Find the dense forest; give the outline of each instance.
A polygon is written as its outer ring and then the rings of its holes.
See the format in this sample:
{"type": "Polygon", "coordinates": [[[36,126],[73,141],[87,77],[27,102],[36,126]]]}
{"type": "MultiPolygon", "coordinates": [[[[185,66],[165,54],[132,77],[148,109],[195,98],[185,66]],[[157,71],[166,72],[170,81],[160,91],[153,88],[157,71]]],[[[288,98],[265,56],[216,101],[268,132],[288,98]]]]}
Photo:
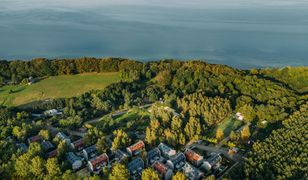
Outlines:
{"type": "Polygon", "coordinates": [[[36,78],[47,76],[66,75],[82,73],[93,72],[116,72],[128,67],[129,66],[134,66],[140,63],[131,60],[111,58],[100,59],[90,58],[70,59],[54,60],[50,60],[42,58],[29,61],[10,61],[0,60],[0,84],[11,82],[9,83],[15,84],[28,80],[29,77],[36,78]]]}
{"type": "MultiPolygon", "coordinates": [[[[79,128],[84,121],[101,116],[120,109],[129,108],[163,100],[165,104],[180,114],[176,117],[172,116],[172,112],[161,110],[151,112],[150,122],[146,130],[146,143],[150,146],[154,146],[163,141],[179,148],[189,141],[208,138],[210,131],[235,112],[241,112],[245,117],[244,121],[254,124],[257,130],[253,135],[254,144],[242,168],[242,178],[247,177],[253,179],[307,179],[307,124],[308,120],[307,97],[305,89],[299,92],[287,85],[283,79],[276,79],[263,70],[241,70],[222,65],[214,65],[199,61],[184,61],[168,60],[143,63],[136,61],[121,59],[105,59],[84,58],[80,59],[58,60],[37,59],[30,61],[0,61],[0,82],[4,85],[8,82],[15,84],[21,83],[31,76],[36,78],[66,74],[74,74],[88,72],[107,72],[112,71],[121,72],[121,82],[110,85],[103,90],[94,90],[77,97],[55,99],[51,101],[33,103],[24,110],[17,107],[1,107],[0,112],[0,179],[39,177],[43,179],[63,178],[74,177],[73,173],[67,170],[66,165],[60,163],[63,158],[63,154],[59,153],[55,159],[44,159],[39,145],[33,143],[25,154],[16,147],[16,141],[23,142],[28,137],[39,133],[49,138],[44,131],[48,125],[55,124],[63,128],[79,128]],[[41,119],[31,119],[30,112],[41,112],[52,108],[63,109],[63,115],[59,118],[50,118],[46,121],[41,119]]],[[[110,125],[100,129],[92,128],[86,137],[89,144],[97,143],[101,149],[106,149],[103,136],[105,136],[110,125]]],[[[119,130],[113,132],[114,136],[113,147],[119,147],[127,145],[131,140],[125,132],[119,130]]],[[[64,152],[65,146],[57,141],[58,152],[64,152]]],[[[115,171],[122,168],[120,165],[114,167],[115,171]]],[[[117,177],[111,171],[110,177],[117,177]]],[[[270,73],[275,74],[274,70],[270,73]]]]}

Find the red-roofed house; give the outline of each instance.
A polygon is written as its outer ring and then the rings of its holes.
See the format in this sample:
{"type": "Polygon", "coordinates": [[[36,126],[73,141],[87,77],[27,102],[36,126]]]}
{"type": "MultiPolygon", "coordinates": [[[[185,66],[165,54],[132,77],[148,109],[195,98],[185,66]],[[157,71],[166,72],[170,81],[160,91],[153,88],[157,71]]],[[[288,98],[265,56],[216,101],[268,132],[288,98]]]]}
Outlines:
{"type": "Polygon", "coordinates": [[[72,148],[78,151],[82,150],[84,148],[85,144],[83,139],[82,138],[80,139],[75,141],[70,144],[72,148]]]}
{"type": "Polygon", "coordinates": [[[173,175],[172,170],[162,163],[157,161],[152,165],[152,168],[156,171],[157,171],[161,178],[166,179],[164,180],[168,180],[171,179],[173,175]]]}
{"type": "Polygon", "coordinates": [[[200,155],[194,151],[190,149],[187,149],[184,153],[186,157],[187,161],[188,161],[192,164],[196,166],[197,166],[201,165],[204,159],[203,156],[200,155]]]}
{"type": "Polygon", "coordinates": [[[58,149],[51,151],[47,153],[47,158],[52,158],[56,157],[58,153],[57,150],[58,149]]]}
{"type": "Polygon", "coordinates": [[[31,137],[27,139],[28,143],[29,144],[35,142],[39,142],[39,143],[43,140],[41,136],[40,135],[36,135],[36,136],[31,137]]]}
{"type": "Polygon", "coordinates": [[[136,143],[130,146],[126,149],[129,155],[131,156],[136,155],[141,152],[141,151],[145,146],[144,142],[140,140],[141,141],[139,141],[136,143]]]}
{"type": "Polygon", "coordinates": [[[102,154],[88,161],[88,165],[89,169],[93,172],[95,172],[99,171],[102,167],[108,164],[109,160],[109,159],[106,153],[105,153],[103,154],[102,154]]]}

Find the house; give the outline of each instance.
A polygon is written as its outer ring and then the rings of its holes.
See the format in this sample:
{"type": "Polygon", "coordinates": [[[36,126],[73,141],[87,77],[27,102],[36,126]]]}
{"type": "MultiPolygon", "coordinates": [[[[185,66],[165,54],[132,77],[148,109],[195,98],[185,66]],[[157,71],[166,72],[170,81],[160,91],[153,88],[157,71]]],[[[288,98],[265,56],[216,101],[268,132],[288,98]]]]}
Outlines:
{"type": "Polygon", "coordinates": [[[128,157],[127,154],[120,150],[116,150],[114,153],[114,160],[118,162],[122,162],[124,159],[128,157]]]}
{"type": "Polygon", "coordinates": [[[82,161],[81,157],[77,156],[72,152],[68,152],[70,153],[67,153],[66,158],[67,160],[70,164],[72,169],[75,170],[79,169],[82,165],[82,161]]]}
{"type": "Polygon", "coordinates": [[[167,165],[173,170],[179,171],[177,170],[179,170],[185,165],[186,161],[185,155],[182,153],[177,153],[177,154],[172,157],[172,158],[167,161],[167,165]]]}
{"type": "Polygon", "coordinates": [[[202,178],[203,176],[204,178],[204,173],[203,173],[195,167],[188,163],[185,163],[184,167],[183,168],[183,172],[188,179],[191,180],[198,180],[202,178]]]}
{"type": "Polygon", "coordinates": [[[56,109],[50,109],[52,110],[47,110],[43,113],[47,116],[49,116],[52,117],[50,116],[62,115],[62,112],[61,112],[56,109]]]}
{"type": "Polygon", "coordinates": [[[184,153],[186,157],[187,161],[188,161],[195,166],[197,166],[197,167],[201,165],[204,159],[203,156],[200,155],[194,151],[190,149],[187,149],[184,153]]]}
{"type": "Polygon", "coordinates": [[[244,115],[243,117],[242,113],[238,112],[235,114],[235,118],[238,120],[243,121],[244,119],[244,115]]]}
{"type": "Polygon", "coordinates": [[[136,158],[129,163],[128,164],[128,169],[132,177],[132,179],[138,179],[138,177],[140,177],[142,172],[144,168],[144,161],[139,157],[137,158],[136,158]]]}
{"type": "Polygon", "coordinates": [[[84,140],[82,137],[81,139],[79,139],[75,141],[70,144],[72,148],[73,149],[79,151],[83,149],[85,145],[84,140]]]}
{"type": "Polygon", "coordinates": [[[88,147],[82,150],[84,151],[82,152],[85,159],[88,160],[93,158],[98,155],[98,152],[96,148],[96,145],[93,145],[88,147]]]}
{"type": "Polygon", "coordinates": [[[151,150],[147,153],[147,163],[150,165],[154,163],[154,162],[159,160],[161,157],[161,153],[159,149],[157,148],[155,148],[151,150]]]}
{"type": "Polygon", "coordinates": [[[60,140],[64,141],[69,145],[71,142],[71,140],[67,135],[62,132],[58,132],[56,135],[56,139],[57,138],[60,140]]]}
{"type": "Polygon", "coordinates": [[[41,136],[39,135],[35,135],[37,136],[33,136],[27,139],[28,144],[35,142],[41,142],[43,140],[41,136]]]}
{"type": "Polygon", "coordinates": [[[162,156],[168,159],[169,159],[176,154],[176,151],[163,143],[160,143],[158,146],[158,147],[161,152],[162,156]]]}
{"type": "Polygon", "coordinates": [[[49,152],[46,154],[47,159],[48,158],[52,158],[56,157],[58,153],[57,149],[54,150],[49,152]]]}
{"type": "Polygon", "coordinates": [[[21,151],[22,152],[26,152],[28,149],[27,145],[24,143],[17,143],[16,145],[17,149],[21,151]]]}
{"type": "Polygon", "coordinates": [[[55,148],[55,146],[49,141],[43,141],[41,144],[43,150],[46,151],[50,150],[51,149],[55,148]]]}
{"type": "Polygon", "coordinates": [[[109,159],[106,153],[102,154],[88,161],[88,167],[90,171],[98,173],[100,169],[104,166],[108,164],[109,160],[109,159]]]}
{"type": "Polygon", "coordinates": [[[28,78],[28,85],[33,85],[31,84],[35,83],[36,79],[31,76],[28,78]]]}
{"type": "Polygon", "coordinates": [[[136,143],[132,145],[127,148],[126,149],[128,154],[131,156],[139,154],[145,146],[144,142],[140,140],[141,141],[139,141],[136,143]]]}
{"type": "Polygon", "coordinates": [[[215,166],[219,166],[220,162],[221,162],[222,158],[220,155],[220,154],[215,153],[211,153],[210,157],[206,160],[208,161],[204,161],[203,165],[202,163],[202,168],[208,170],[209,170],[215,167],[215,166]]]}
{"type": "Polygon", "coordinates": [[[156,161],[152,166],[152,167],[159,175],[161,179],[163,179],[167,180],[171,179],[173,175],[173,171],[167,166],[160,162],[156,161]]]}

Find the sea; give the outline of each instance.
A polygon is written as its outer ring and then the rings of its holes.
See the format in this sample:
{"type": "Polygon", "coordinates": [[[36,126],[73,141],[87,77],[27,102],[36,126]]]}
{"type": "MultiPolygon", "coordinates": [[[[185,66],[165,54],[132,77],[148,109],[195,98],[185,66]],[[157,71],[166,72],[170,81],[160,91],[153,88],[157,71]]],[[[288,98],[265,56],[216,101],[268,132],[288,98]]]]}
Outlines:
{"type": "Polygon", "coordinates": [[[302,0],[172,0],[26,0],[0,0],[0,59],[11,60],[21,59],[26,60],[42,57],[53,59],[64,58],[89,57],[120,57],[134,59],[142,61],[151,61],[165,59],[194,60],[202,60],[216,64],[224,64],[238,68],[252,68],[298,66],[308,66],[308,0],[302,0]]]}

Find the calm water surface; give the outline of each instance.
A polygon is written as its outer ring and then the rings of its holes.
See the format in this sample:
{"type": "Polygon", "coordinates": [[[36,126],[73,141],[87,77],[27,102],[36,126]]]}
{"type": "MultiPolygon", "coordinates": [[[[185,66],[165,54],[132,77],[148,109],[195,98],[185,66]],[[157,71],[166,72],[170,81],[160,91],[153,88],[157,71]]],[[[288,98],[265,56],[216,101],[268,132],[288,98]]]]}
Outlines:
{"type": "Polygon", "coordinates": [[[175,0],[116,0],[112,1],[100,0],[85,1],[77,0],[0,0],[0,59],[30,59],[36,57],[56,58],[89,56],[100,57],[122,57],[135,58],[139,60],[155,60],[165,58],[192,59],[204,59],[209,62],[226,64],[235,67],[244,68],[274,66],[293,66],[308,65],[308,2],[304,0],[289,1],[285,0],[274,0],[270,2],[263,0],[259,0],[255,3],[242,0],[222,0],[218,1],[210,0],[197,0],[193,1],[175,0]]]}

